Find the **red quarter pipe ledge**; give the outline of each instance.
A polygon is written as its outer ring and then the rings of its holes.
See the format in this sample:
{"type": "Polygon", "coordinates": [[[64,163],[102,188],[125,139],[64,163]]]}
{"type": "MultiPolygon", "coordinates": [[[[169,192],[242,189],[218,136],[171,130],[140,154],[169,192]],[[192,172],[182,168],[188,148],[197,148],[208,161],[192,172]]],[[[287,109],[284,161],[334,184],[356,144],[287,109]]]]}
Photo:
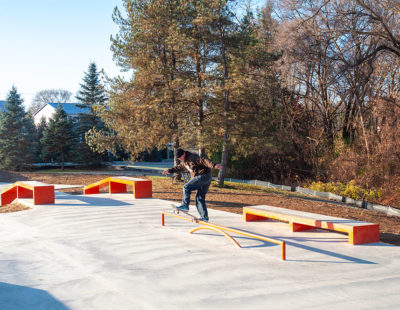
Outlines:
{"type": "Polygon", "coordinates": [[[152,198],[152,181],[147,179],[143,179],[121,176],[116,177],[109,177],[100,181],[94,183],[84,187],[84,194],[96,194],[100,193],[100,188],[108,186],[110,194],[117,193],[127,193],[127,185],[133,185],[133,194],[135,198],[152,198]]]}
{"type": "Polygon", "coordinates": [[[12,203],[15,199],[20,198],[33,198],[33,205],[48,204],[54,204],[55,200],[54,185],[52,185],[36,181],[19,181],[14,183],[6,188],[1,192],[1,206],[12,203]]]}

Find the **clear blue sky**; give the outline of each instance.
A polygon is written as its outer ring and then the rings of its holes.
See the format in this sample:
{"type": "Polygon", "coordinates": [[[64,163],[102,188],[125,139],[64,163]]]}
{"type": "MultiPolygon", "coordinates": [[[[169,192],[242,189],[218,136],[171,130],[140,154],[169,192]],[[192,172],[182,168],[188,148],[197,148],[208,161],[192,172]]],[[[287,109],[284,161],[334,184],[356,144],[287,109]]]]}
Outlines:
{"type": "Polygon", "coordinates": [[[36,92],[46,89],[63,89],[71,91],[75,95],[90,62],[95,61],[99,69],[103,68],[109,76],[124,75],[112,60],[112,53],[110,49],[110,35],[117,33],[118,28],[113,22],[111,17],[114,7],[118,6],[122,10],[122,0],[0,0],[0,100],[4,100],[11,87],[15,85],[25,101],[25,105],[29,106],[36,92]]]}

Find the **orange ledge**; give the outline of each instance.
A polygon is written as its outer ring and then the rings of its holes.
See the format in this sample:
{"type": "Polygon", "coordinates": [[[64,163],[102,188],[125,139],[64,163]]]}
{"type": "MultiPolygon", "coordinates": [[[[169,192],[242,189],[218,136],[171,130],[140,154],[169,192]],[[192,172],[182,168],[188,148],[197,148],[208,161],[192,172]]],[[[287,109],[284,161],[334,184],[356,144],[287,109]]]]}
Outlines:
{"type": "Polygon", "coordinates": [[[269,218],[289,222],[290,228],[292,232],[306,231],[319,228],[348,233],[349,238],[348,243],[354,245],[379,242],[379,224],[363,222],[327,216],[311,213],[270,206],[257,206],[253,207],[243,207],[243,217],[245,222],[265,220],[269,218]]]}
{"type": "Polygon", "coordinates": [[[15,199],[20,198],[33,198],[33,205],[48,204],[54,204],[55,200],[54,185],[50,185],[45,183],[34,181],[18,181],[7,187],[0,193],[1,199],[1,206],[12,203],[15,199]]]}
{"type": "Polygon", "coordinates": [[[120,193],[127,193],[127,185],[133,185],[133,194],[135,198],[152,198],[152,181],[147,179],[143,179],[127,177],[123,176],[118,176],[116,177],[110,177],[91,184],[84,187],[84,194],[96,194],[100,193],[100,188],[105,187],[109,187],[109,194],[120,193]]]}

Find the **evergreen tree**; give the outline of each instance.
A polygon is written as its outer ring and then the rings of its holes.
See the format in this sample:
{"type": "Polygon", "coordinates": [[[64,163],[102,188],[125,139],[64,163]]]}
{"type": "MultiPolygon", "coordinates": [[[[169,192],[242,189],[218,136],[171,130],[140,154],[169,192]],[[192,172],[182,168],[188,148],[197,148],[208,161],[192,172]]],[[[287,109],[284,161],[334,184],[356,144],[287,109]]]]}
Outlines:
{"type": "Polygon", "coordinates": [[[112,83],[109,107],[102,111],[102,117],[112,134],[101,132],[91,132],[92,144],[101,149],[115,149],[115,141],[133,156],[137,156],[145,150],[151,151],[155,146],[162,150],[169,142],[174,141],[175,147],[179,147],[182,141],[182,133],[192,128],[189,122],[184,122],[184,117],[190,111],[191,107],[186,97],[188,78],[184,70],[187,63],[188,54],[183,47],[187,39],[182,32],[183,11],[187,4],[182,5],[182,1],[161,1],[151,0],[146,2],[126,0],[124,2],[128,17],[124,18],[117,8],[114,12],[113,19],[120,27],[120,32],[112,40],[112,48],[116,61],[125,68],[133,69],[135,73],[131,81],[126,81],[118,78],[112,83]]]}
{"type": "Polygon", "coordinates": [[[33,120],[30,114],[26,113],[23,106],[23,100],[15,87],[12,87],[7,96],[5,107],[5,111],[0,115],[0,166],[4,169],[20,170],[28,168],[33,162],[35,150],[34,127],[33,120]]]}
{"type": "Polygon", "coordinates": [[[233,20],[234,15],[229,6],[232,0],[215,0],[215,13],[216,17],[213,29],[213,35],[215,36],[216,52],[216,67],[215,75],[220,83],[217,83],[214,95],[217,99],[215,103],[217,113],[215,114],[217,123],[219,123],[222,135],[221,141],[222,147],[221,162],[222,168],[219,170],[218,179],[219,186],[223,186],[227,168],[229,151],[231,143],[231,129],[232,125],[231,106],[232,96],[231,85],[233,81],[232,71],[234,66],[231,55],[238,47],[235,43],[234,36],[237,28],[233,20]]]}
{"type": "Polygon", "coordinates": [[[112,134],[99,131],[90,131],[92,145],[101,149],[112,149],[116,147],[112,143],[117,142],[132,154],[137,155],[145,149],[162,148],[172,141],[175,147],[182,146],[198,147],[200,153],[204,153],[205,149],[222,150],[221,159],[222,168],[219,175],[220,184],[223,184],[230,154],[234,155],[235,147],[241,147],[240,140],[249,145],[262,145],[270,115],[275,120],[270,108],[278,95],[270,92],[278,82],[275,71],[270,68],[277,57],[272,53],[267,36],[269,30],[261,25],[266,21],[255,21],[250,11],[240,21],[235,14],[235,0],[140,1],[125,0],[126,18],[117,8],[114,13],[114,20],[120,27],[120,31],[112,40],[112,48],[115,58],[120,66],[135,71],[131,81],[127,81],[117,78],[111,85],[109,106],[102,111],[101,116],[112,134]],[[240,135],[249,131],[252,135],[241,140],[240,135]],[[254,134],[261,128],[264,135],[254,134]]]}
{"type": "Polygon", "coordinates": [[[89,64],[88,70],[85,74],[82,85],[80,84],[81,88],[78,92],[77,98],[81,103],[76,105],[86,109],[88,113],[80,113],[79,120],[76,125],[76,131],[78,138],[78,143],[76,153],[77,157],[76,160],[89,165],[99,165],[103,159],[101,154],[94,152],[87,143],[86,138],[87,132],[92,129],[99,130],[103,129],[104,127],[103,123],[96,113],[96,109],[103,106],[107,99],[105,93],[104,88],[100,80],[100,73],[97,69],[97,65],[93,62],[89,64]]]}
{"type": "Polygon", "coordinates": [[[103,130],[104,126],[100,118],[90,115],[91,114],[80,113],[77,121],[74,125],[74,130],[77,136],[77,143],[75,151],[74,149],[75,156],[75,160],[86,165],[91,166],[99,166],[103,160],[107,159],[104,155],[100,154],[103,152],[97,152],[92,149],[88,143],[86,137],[91,130],[103,130]]]}
{"type": "Polygon", "coordinates": [[[75,138],[73,130],[73,125],[72,120],[69,119],[61,104],[60,104],[57,109],[55,114],[49,121],[48,127],[45,130],[41,142],[43,146],[42,153],[42,157],[46,160],[54,160],[58,161],[61,165],[62,170],[64,170],[65,162],[68,156],[73,148],[75,142],[75,138]]]}
{"type": "Polygon", "coordinates": [[[91,115],[95,115],[94,109],[95,105],[102,105],[107,99],[105,93],[104,88],[100,80],[100,73],[97,69],[95,62],[91,62],[88,68],[88,72],[85,72],[82,85],[80,84],[81,89],[78,91],[78,95],[76,97],[81,103],[76,105],[82,108],[86,108],[90,110],[91,115]]]}
{"type": "Polygon", "coordinates": [[[120,31],[112,40],[112,49],[117,63],[126,69],[133,69],[134,73],[132,80],[126,81],[118,78],[113,81],[110,94],[109,108],[103,110],[102,119],[115,135],[91,132],[92,144],[100,148],[113,148],[112,143],[116,141],[134,156],[146,149],[151,150],[155,147],[162,149],[172,141],[175,148],[182,146],[197,146],[200,152],[204,152],[207,140],[204,125],[205,119],[213,112],[210,107],[213,89],[218,79],[212,72],[215,65],[215,37],[210,30],[218,17],[215,0],[165,1],[151,0],[144,2],[125,0],[126,18],[116,8],[113,18],[120,27],[120,31]]]}
{"type": "Polygon", "coordinates": [[[44,135],[44,133],[47,127],[47,122],[45,117],[42,117],[42,118],[39,124],[37,125],[36,130],[37,152],[36,150],[36,153],[35,160],[38,162],[42,161],[42,155],[43,145],[41,141],[44,135]]]}
{"type": "Polygon", "coordinates": [[[278,73],[274,67],[275,62],[281,56],[273,49],[271,32],[275,31],[270,6],[266,6],[256,19],[250,10],[243,17],[232,39],[233,43],[227,50],[229,54],[229,64],[230,70],[229,89],[231,100],[229,115],[229,124],[230,168],[234,163],[234,173],[240,171],[241,175],[247,178],[260,174],[264,177],[272,171],[270,164],[273,160],[280,163],[285,161],[285,152],[292,149],[287,140],[285,127],[287,122],[283,117],[284,107],[287,95],[280,85],[278,73]]]}

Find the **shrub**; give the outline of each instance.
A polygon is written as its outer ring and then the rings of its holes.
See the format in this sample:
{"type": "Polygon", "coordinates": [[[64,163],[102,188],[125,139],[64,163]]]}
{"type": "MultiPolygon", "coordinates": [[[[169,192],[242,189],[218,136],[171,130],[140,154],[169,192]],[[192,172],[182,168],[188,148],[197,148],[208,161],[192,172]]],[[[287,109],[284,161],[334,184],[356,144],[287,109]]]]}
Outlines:
{"type": "Polygon", "coordinates": [[[356,185],[354,179],[348,183],[335,182],[329,183],[324,183],[319,181],[317,182],[312,182],[312,184],[306,187],[315,191],[328,192],[347,197],[357,200],[363,200],[372,202],[378,200],[382,197],[381,189],[364,188],[360,186],[356,185]]]}

